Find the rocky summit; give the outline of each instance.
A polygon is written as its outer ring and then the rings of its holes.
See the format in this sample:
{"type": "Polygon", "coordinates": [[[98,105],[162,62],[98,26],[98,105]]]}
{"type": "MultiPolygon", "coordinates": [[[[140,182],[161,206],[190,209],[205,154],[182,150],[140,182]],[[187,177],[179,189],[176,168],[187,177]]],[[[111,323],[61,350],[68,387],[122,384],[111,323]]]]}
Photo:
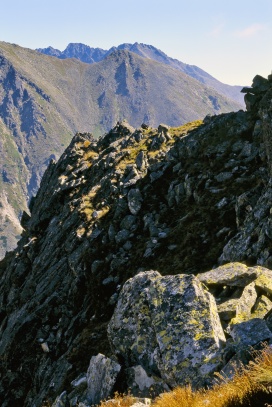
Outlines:
{"type": "Polygon", "coordinates": [[[24,211],[21,221],[23,232],[16,250],[7,254],[0,264],[0,318],[0,398],[2,407],[15,406],[39,407],[44,405],[88,407],[112,395],[114,391],[131,391],[140,401],[189,382],[195,389],[213,384],[215,371],[231,377],[233,373],[233,364],[247,364],[252,350],[272,341],[272,232],[271,228],[272,114],[272,79],[255,76],[252,87],[243,89],[247,110],[212,116],[174,128],[161,123],[156,129],[144,124],[135,129],[126,121],[119,122],[104,136],[97,140],[89,133],[76,134],[58,162],[51,161],[44,175],[37,196],[30,201],[31,217],[24,211]]]}

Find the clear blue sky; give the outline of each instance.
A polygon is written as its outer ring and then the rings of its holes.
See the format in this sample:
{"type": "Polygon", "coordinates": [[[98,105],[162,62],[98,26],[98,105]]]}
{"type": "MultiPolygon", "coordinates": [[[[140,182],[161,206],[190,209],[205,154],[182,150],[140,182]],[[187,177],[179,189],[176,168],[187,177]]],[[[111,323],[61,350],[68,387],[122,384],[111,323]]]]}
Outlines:
{"type": "Polygon", "coordinates": [[[107,49],[125,42],[133,43],[138,42],[154,45],[168,55],[184,62],[198,66],[225,83],[233,84],[250,85],[255,74],[266,76],[272,72],[272,0],[124,0],[0,0],[1,19],[0,32],[0,40],[18,44],[32,49],[50,46],[63,50],[69,42],[81,42],[93,47],[107,49]]]}

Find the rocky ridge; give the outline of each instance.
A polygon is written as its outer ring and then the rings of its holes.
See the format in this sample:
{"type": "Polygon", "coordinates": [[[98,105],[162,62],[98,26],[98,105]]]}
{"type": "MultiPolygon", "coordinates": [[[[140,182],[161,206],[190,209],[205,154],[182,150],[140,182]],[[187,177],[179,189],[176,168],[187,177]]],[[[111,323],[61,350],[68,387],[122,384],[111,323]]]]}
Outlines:
{"type": "Polygon", "coordinates": [[[210,384],[214,371],[225,369],[229,374],[229,361],[248,360],[248,347],[271,341],[271,239],[270,235],[271,153],[271,113],[272,81],[256,76],[251,88],[245,89],[247,110],[210,117],[174,129],[162,124],[156,130],[144,125],[136,129],[123,120],[97,141],[88,133],[76,135],[58,162],[51,161],[44,175],[38,194],[30,203],[31,217],[24,213],[22,219],[23,235],[15,252],[8,254],[0,264],[1,277],[0,292],[1,309],[0,342],[1,406],[41,406],[45,400],[52,403],[57,396],[72,406],[79,402],[87,406],[117,389],[122,391],[131,386],[136,395],[146,397],[153,387],[155,394],[184,382],[186,376],[195,387],[210,384]],[[100,372],[100,377],[107,377],[108,367],[117,373],[102,396],[94,392],[93,377],[100,372]]]}
{"type": "Polygon", "coordinates": [[[97,64],[86,64],[74,59],[59,60],[16,45],[0,42],[0,152],[2,159],[0,163],[0,259],[6,250],[14,249],[22,228],[17,223],[23,210],[27,210],[29,199],[36,194],[42,176],[51,158],[58,159],[77,131],[85,132],[91,130],[96,138],[111,129],[119,119],[125,117],[134,125],[144,120],[154,126],[163,121],[175,126],[191,120],[199,119],[208,114],[225,112],[239,109],[240,105],[224,97],[210,88],[178,71],[154,61],[148,60],[126,50],[117,50],[97,64]]]}

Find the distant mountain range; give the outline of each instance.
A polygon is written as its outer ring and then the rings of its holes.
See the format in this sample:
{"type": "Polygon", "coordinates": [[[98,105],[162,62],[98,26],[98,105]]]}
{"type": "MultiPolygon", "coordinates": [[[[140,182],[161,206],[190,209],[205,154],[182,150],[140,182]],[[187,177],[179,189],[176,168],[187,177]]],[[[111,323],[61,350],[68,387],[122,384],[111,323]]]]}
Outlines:
{"type": "MultiPolygon", "coordinates": [[[[119,121],[125,118],[134,126],[139,127],[143,121],[155,128],[162,122],[176,127],[186,122],[202,118],[208,114],[217,114],[241,109],[240,104],[224,96],[212,87],[206,85],[168,64],[158,62],[147,56],[156,54],[156,48],[138,45],[138,49],[145,50],[145,58],[130,51],[125,45],[104,54],[100,62],[87,64],[75,59],[60,59],[12,44],[0,42],[0,152],[1,156],[0,169],[0,257],[15,245],[21,230],[19,219],[23,210],[27,210],[27,203],[32,195],[36,193],[43,173],[51,159],[57,159],[76,132],[92,132],[95,137],[101,136],[119,121]]],[[[71,46],[67,48],[72,52],[84,50],[86,46],[71,46]]],[[[93,59],[103,54],[101,50],[93,50],[93,59]]]]}
{"type": "Polygon", "coordinates": [[[86,63],[93,63],[101,61],[113,52],[117,50],[126,50],[135,53],[144,58],[151,59],[170,66],[175,69],[179,70],[183,72],[202,83],[214,88],[216,90],[223,95],[240,103],[244,104],[243,96],[240,92],[242,86],[232,86],[222,83],[200,68],[194,65],[190,65],[169,57],[165,53],[153,46],[136,42],[133,44],[125,43],[115,47],[113,47],[108,50],[104,50],[100,48],[93,48],[87,45],[79,43],[70,43],[63,52],[50,46],[47,48],[38,48],[37,51],[49,55],[54,56],[61,59],[74,58],[86,63]]]}

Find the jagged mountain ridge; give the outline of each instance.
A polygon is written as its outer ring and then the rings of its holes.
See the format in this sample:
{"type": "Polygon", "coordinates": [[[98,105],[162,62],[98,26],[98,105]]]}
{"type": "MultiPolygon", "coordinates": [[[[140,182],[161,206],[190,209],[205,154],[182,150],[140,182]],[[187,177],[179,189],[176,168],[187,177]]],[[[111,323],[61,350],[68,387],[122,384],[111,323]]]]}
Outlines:
{"type": "Polygon", "coordinates": [[[137,43],[131,44],[127,43],[121,44],[117,47],[113,47],[108,50],[104,50],[100,48],[95,48],[79,43],[70,43],[63,52],[52,47],[42,48],[38,48],[36,51],[63,59],[68,58],[75,58],[87,63],[92,63],[99,62],[116,50],[127,50],[135,53],[145,58],[151,59],[170,66],[175,69],[177,69],[196,79],[200,82],[214,88],[218,92],[231,99],[235,100],[235,101],[244,105],[243,97],[239,91],[243,88],[240,86],[233,86],[222,83],[200,68],[194,65],[190,65],[169,57],[165,53],[153,46],[135,42],[137,43]]]}
{"type": "Polygon", "coordinates": [[[0,138],[0,151],[2,159],[0,166],[1,205],[5,210],[0,211],[1,223],[0,257],[4,256],[4,251],[14,248],[21,230],[17,222],[23,210],[26,210],[29,197],[36,193],[42,175],[51,158],[58,158],[70,141],[76,131],[91,131],[96,137],[105,133],[119,120],[125,117],[134,125],[146,120],[150,125],[157,126],[161,122],[177,125],[213,113],[240,109],[239,105],[232,102],[195,80],[176,70],[151,60],[144,59],[128,51],[117,50],[97,64],[88,65],[74,59],[59,60],[28,49],[1,42],[0,47],[0,138]]]}
{"type": "Polygon", "coordinates": [[[190,274],[202,273],[223,262],[242,261],[251,266],[257,264],[271,268],[270,206],[271,202],[271,107],[272,89],[271,82],[256,76],[252,89],[246,97],[248,111],[220,115],[179,128],[135,129],[126,122],[119,123],[106,135],[97,141],[89,134],[77,134],[58,162],[51,162],[44,175],[37,197],[31,203],[31,218],[24,214],[22,221],[25,231],[16,251],[7,255],[0,264],[1,276],[0,292],[1,310],[1,387],[2,405],[39,406],[44,399],[51,401],[80,373],[86,371],[91,356],[101,352],[111,354],[106,332],[121,287],[126,280],[142,270],[158,270],[162,275],[183,273],[190,274]]]}

